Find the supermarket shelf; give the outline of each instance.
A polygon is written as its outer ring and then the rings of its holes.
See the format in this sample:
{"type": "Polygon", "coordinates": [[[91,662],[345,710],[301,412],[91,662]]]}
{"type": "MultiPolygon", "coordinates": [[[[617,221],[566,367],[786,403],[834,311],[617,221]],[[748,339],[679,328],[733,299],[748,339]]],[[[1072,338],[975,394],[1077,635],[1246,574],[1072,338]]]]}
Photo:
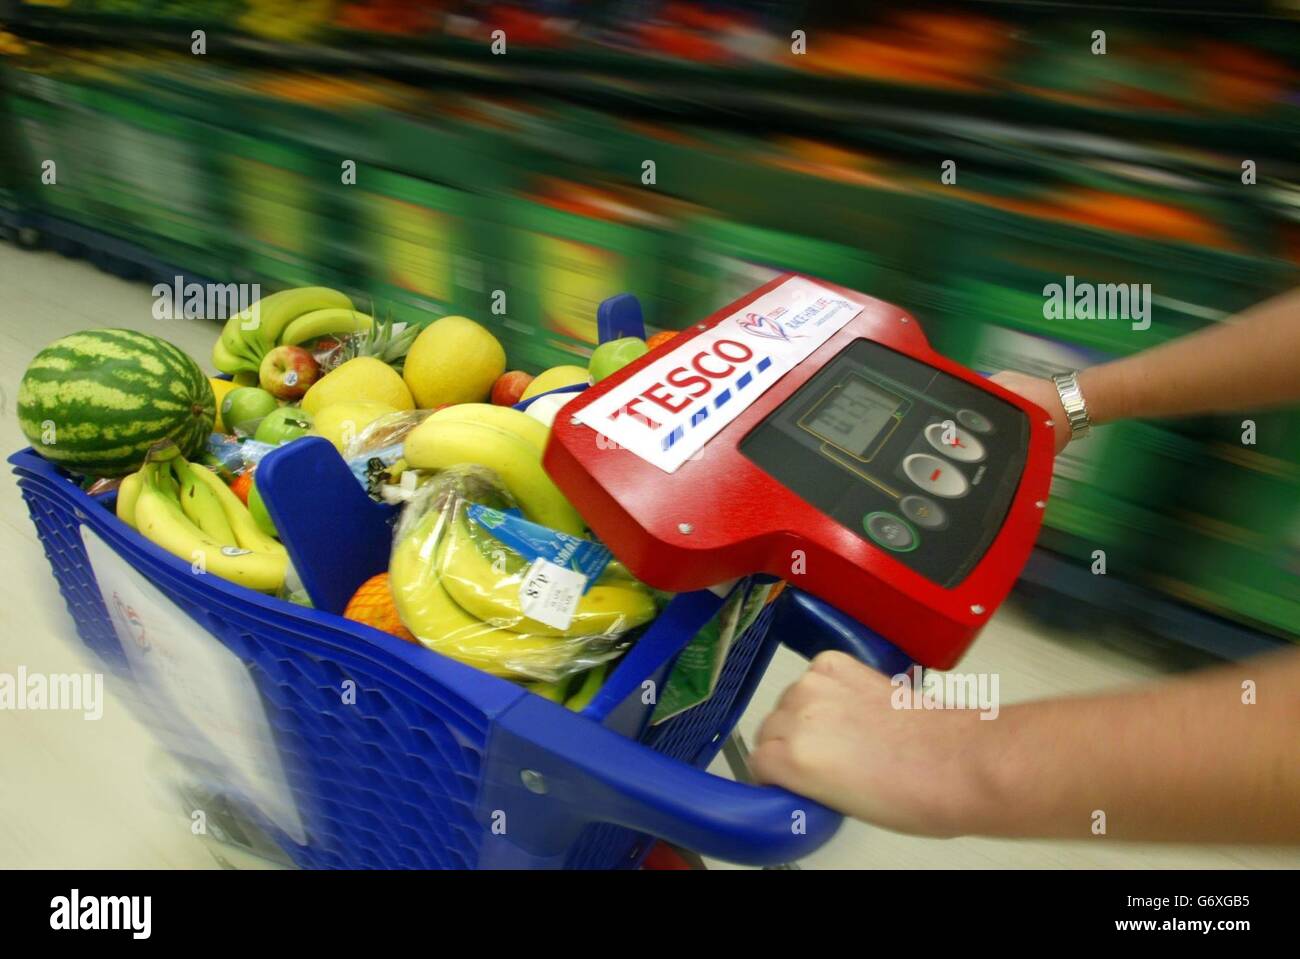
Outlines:
{"type": "Polygon", "coordinates": [[[1064,597],[1086,607],[1085,615],[1094,620],[1120,620],[1144,628],[1162,639],[1190,646],[1226,660],[1237,660],[1285,648],[1292,645],[1285,640],[1194,607],[1144,586],[1110,575],[1093,575],[1087,565],[1041,546],[1035,548],[1017,586],[1017,590],[1027,602],[1031,611],[1048,620],[1061,621],[1061,625],[1079,627],[1075,617],[1081,610],[1059,600],[1064,597]]]}
{"type": "Polygon", "coordinates": [[[1265,0],[972,0],[972,4],[988,7],[997,12],[1012,12],[1019,16],[1034,13],[1047,16],[1058,16],[1063,13],[1079,13],[1117,15],[1136,22],[1155,20],[1160,21],[1170,16],[1189,19],[1258,20],[1277,22],[1294,21],[1295,14],[1265,0]]]}
{"type": "MultiPolygon", "coordinates": [[[[841,131],[846,127],[912,117],[920,110],[941,120],[955,116],[1076,130],[1088,129],[1150,137],[1170,136],[1187,143],[1289,155],[1300,121],[1297,110],[1246,118],[1230,113],[1197,115],[1135,110],[1107,110],[1040,97],[997,86],[967,93],[859,78],[826,76],[748,62],[722,65],[703,64],[592,43],[560,49],[515,46],[507,57],[493,56],[486,44],[447,37],[386,37],[340,31],[324,32],[319,42],[281,42],[250,35],[229,24],[207,27],[208,56],[273,67],[302,67],[336,71],[363,71],[401,79],[449,81],[488,88],[548,93],[598,105],[628,107],[663,116],[705,118],[721,122],[777,121],[798,128],[841,131]]],[[[24,38],[54,43],[188,50],[193,24],[19,9],[9,16],[8,28],[24,38]]],[[[1277,23],[1276,29],[1290,31],[1292,23],[1277,23]]]]}

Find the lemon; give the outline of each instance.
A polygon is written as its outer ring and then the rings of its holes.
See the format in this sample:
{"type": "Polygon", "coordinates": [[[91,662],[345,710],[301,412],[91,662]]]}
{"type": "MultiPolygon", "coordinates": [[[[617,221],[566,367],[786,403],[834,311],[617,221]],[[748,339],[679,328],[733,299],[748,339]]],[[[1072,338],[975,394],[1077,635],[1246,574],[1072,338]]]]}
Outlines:
{"type": "Polygon", "coordinates": [[[400,374],[378,359],[371,357],[357,357],[342,364],[311,386],[301,401],[301,407],[314,417],[317,412],[337,403],[348,402],[381,403],[398,410],[409,410],[415,408],[415,403],[400,374]]]}
{"type": "Polygon", "coordinates": [[[210,377],[209,381],[214,394],[216,407],[216,415],[213,430],[219,433],[227,432],[221,417],[221,410],[222,402],[227,393],[236,388],[237,384],[232,380],[210,377]]]}
{"type": "Polygon", "coordinates": [[[494,335],[481,325],[463,316],[448,316],[435,321],[423,330],[412,345],[404,362],[404,380],[420,408],[433,409],[450,404],[486,401],[495,382],[505,371],[506,361],[504,349],[494,335]]]}
{"type": "Polygon", "coordinates": [[[330,440],[340,452],[345,452],[347,446],[371,423],[383,416],[399,411],[395,408],[384,403],[364,402],[340,402],[325,407],[316,414],[314,422],[316,433],[330,440]]]}
{"type": "Polygon", "coordinates": [[[561,365],[546,370],[532,380],[521,396],[521,400],[525,400],[537,395],[562,387],[578,384],[590,384],[591,378],[588,369],[572,365],[561,365]]]}

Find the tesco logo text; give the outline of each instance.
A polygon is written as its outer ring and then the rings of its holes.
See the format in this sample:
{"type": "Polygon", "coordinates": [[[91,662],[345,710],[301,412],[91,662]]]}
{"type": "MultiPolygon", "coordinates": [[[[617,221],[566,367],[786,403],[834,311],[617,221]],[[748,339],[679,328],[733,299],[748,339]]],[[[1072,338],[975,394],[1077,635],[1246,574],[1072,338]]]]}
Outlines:
{"type": "Polygon", "coordinates": [[[708,395],[724,381],[732,377],[742,364],[754,357],[754,351],[742,342],[729,339],[720,339],[713,342],[708,349],[699,350],[688,361],[670,370],[660,379],[653,382],[626,403],[609,414],[608,419],[612,421],[626,413],[628,417],[654,430],[659,429],[663,424],[655,420],[642,404],[651,404],[674,415],[682,412],[699,399],[708,395]]]}

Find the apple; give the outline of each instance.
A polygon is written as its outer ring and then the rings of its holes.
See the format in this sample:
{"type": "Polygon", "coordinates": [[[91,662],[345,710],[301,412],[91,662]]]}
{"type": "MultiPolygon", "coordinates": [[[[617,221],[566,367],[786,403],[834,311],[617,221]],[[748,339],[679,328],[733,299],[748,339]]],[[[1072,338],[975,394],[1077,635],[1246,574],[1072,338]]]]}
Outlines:
{"type": "Polygon", "coordinates": [[[278,537],[278,532],[266,508],[259,491],[255,480],[249,485],[248,496],[248,508],[256,524],[260,530],[268,535],[278,537]]]}
{"type": "Polygon", "coordinates": [[[492,387],[490,401],[493,405],[512,406],[521,401],[523,392],[534,379],[533,375],[522,371],[514,370],[503,374],[497,379],[492,387]]]}
{"type": "Polygon", "coordinates": [[[320,368],[313,354],[304,348],[293,345],[281,345],[268,352],[262,360],[259,370],[259,380],[261,387],[280,399],[288,401],[299,400],[320,376],[320,368]]]}
{"type": "Polygon", "coordinates": [[[625,337],[603,343],[596,347],[592,354],[588,367],[593,383],[601,381],[647,353],[648,347],[645,341],[637,337],[625,337]]]}
{"type": "Polygon", "coordinates": [[[277,409],[279,404],[275,397],[268,392],[258,387],[238,387],[228,392],[221,403],[221,419],[226,429],[238,435],[247,436],[254,433],[262,419],[277,409]]]}
{"type": "Polygon", "coordinates": [[[283,406],[264,416],[253,437],[255,441],[277,446],[307,434],[313,429],[313,417],[298,407],[283,406]]]}

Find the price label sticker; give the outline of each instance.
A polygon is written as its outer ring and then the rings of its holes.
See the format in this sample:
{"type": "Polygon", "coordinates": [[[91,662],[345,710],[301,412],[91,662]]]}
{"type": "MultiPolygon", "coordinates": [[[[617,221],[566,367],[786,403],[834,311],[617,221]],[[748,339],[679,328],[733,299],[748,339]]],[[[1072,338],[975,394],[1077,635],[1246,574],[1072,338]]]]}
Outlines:
{"type": "Polygon", "coordinates": [[[539,557],[530,566],[520,586],[520,596],[521,608],[526,616],[553,628],[563,630],[568,630],[586,587],[587,577],[581,573],[539,557]]]}

